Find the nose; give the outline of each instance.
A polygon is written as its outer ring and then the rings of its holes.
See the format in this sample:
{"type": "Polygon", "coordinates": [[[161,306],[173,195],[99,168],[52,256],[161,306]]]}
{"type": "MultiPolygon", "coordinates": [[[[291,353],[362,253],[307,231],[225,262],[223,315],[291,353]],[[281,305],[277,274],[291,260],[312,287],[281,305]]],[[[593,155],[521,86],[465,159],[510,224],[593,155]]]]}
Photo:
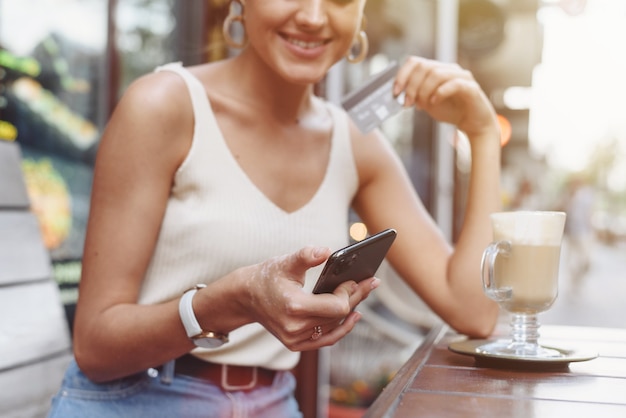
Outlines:
{"type": "Polygon", "coordinates": [[[298,11],[296,14],[296,23],[303,27],[314,29],[323,26],[326,22],[327,18],[325,4],[326,0],[300,0],[300,6],[298,11]]]}

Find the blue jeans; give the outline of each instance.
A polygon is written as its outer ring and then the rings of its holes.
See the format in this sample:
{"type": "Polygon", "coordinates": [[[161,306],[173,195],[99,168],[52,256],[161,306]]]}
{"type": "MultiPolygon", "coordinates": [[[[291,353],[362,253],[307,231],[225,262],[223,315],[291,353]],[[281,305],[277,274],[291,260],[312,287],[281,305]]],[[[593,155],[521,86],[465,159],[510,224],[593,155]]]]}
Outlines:
{"type": "Polygon", "coordinates": [[[246,418],[302,418],[294,395],[295,379],[291,373],[283,371],[277,373],[272,386],[262,387],[246,392],[241,391],[225,392],[219,387],[208,381],[183,375],[165,376],[154,369],[110,382],[102,384],[93,383],[84,375],[73,360],[68,368],[59,392],[52,400],[52,406],[47,418],[127,418],[165,417],[180,418],[246,418]]]}

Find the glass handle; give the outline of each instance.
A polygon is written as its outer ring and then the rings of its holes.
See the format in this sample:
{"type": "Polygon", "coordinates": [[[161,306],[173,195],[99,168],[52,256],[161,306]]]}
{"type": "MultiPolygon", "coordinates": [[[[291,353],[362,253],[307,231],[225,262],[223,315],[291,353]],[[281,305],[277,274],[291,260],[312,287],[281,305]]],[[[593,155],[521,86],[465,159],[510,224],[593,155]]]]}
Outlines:
{"type": "Polygon", "coordinates": [[[497,287],[494,279],[495,273],[495,263],[498,255],[507,256],[511,253],[511,243],[508,241],[498,241],[490,244],[483,253],[481,264],[482,280],[484,292],[488,297],[497,302],[505,301],[511,298],[512,291],[511,291],[510,287],[499,288],[497,287]]]}

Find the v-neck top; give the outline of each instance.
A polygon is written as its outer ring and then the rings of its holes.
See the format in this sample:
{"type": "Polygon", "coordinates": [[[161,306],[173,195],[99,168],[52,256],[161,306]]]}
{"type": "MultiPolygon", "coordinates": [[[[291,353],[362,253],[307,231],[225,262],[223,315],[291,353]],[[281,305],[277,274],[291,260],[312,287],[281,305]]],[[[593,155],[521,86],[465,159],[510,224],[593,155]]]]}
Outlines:
{"type": "MultiPolygon", "coordinates": [[[[178,62],[156,68],[156,71],[172,71],[180,75],[188,87],[194,114],[194,131],[190,149],[183,162],[176,172],[155,249],[143,282],[139,298],[140,304],[154,304],[178,297],[187,289],[199,283],[208,284],[240,267],[255,264],[272,257],[287,254],[309,245],[329,247],[334,250],[347,245],[349,209],[358,187],[358,177],[350,140],[347,115],[342,109],[328,102],[324,102],[333,121],[330,154],[325,175],[314,196],[303,206],[292,212],[285,212],[259,190],[240,167],[227,145],[217,123],[204,87],[196,77],[178,62]]],[[[252,323],[230,332],[230,343],[216,349],[195,349],[193,354],[212,362],[239,365],[261,366],[273,369],[292,369],[297,363],[300,355],[289,350],[277,339],[258,323],[252,323]]],[[[322,266],[307,271],[304,291],[310,292],[322,266]]]]}

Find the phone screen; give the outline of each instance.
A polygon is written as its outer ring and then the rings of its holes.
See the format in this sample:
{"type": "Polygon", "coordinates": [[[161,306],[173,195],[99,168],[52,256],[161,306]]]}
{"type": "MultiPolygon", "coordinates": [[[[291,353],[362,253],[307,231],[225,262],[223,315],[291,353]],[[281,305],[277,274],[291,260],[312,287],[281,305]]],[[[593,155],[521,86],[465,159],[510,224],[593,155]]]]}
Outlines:
{"type": "Polygon", "coordinates": [[[328,259],[313,290],[313,293],[332,293],[338,285],[347,280],[353,280],[358,282],[374,276],[380,265],[384,259],[396,236],[396,231],[393,229],[386,229],[361,241],[355,243],[334,252],[328,259]]]}

